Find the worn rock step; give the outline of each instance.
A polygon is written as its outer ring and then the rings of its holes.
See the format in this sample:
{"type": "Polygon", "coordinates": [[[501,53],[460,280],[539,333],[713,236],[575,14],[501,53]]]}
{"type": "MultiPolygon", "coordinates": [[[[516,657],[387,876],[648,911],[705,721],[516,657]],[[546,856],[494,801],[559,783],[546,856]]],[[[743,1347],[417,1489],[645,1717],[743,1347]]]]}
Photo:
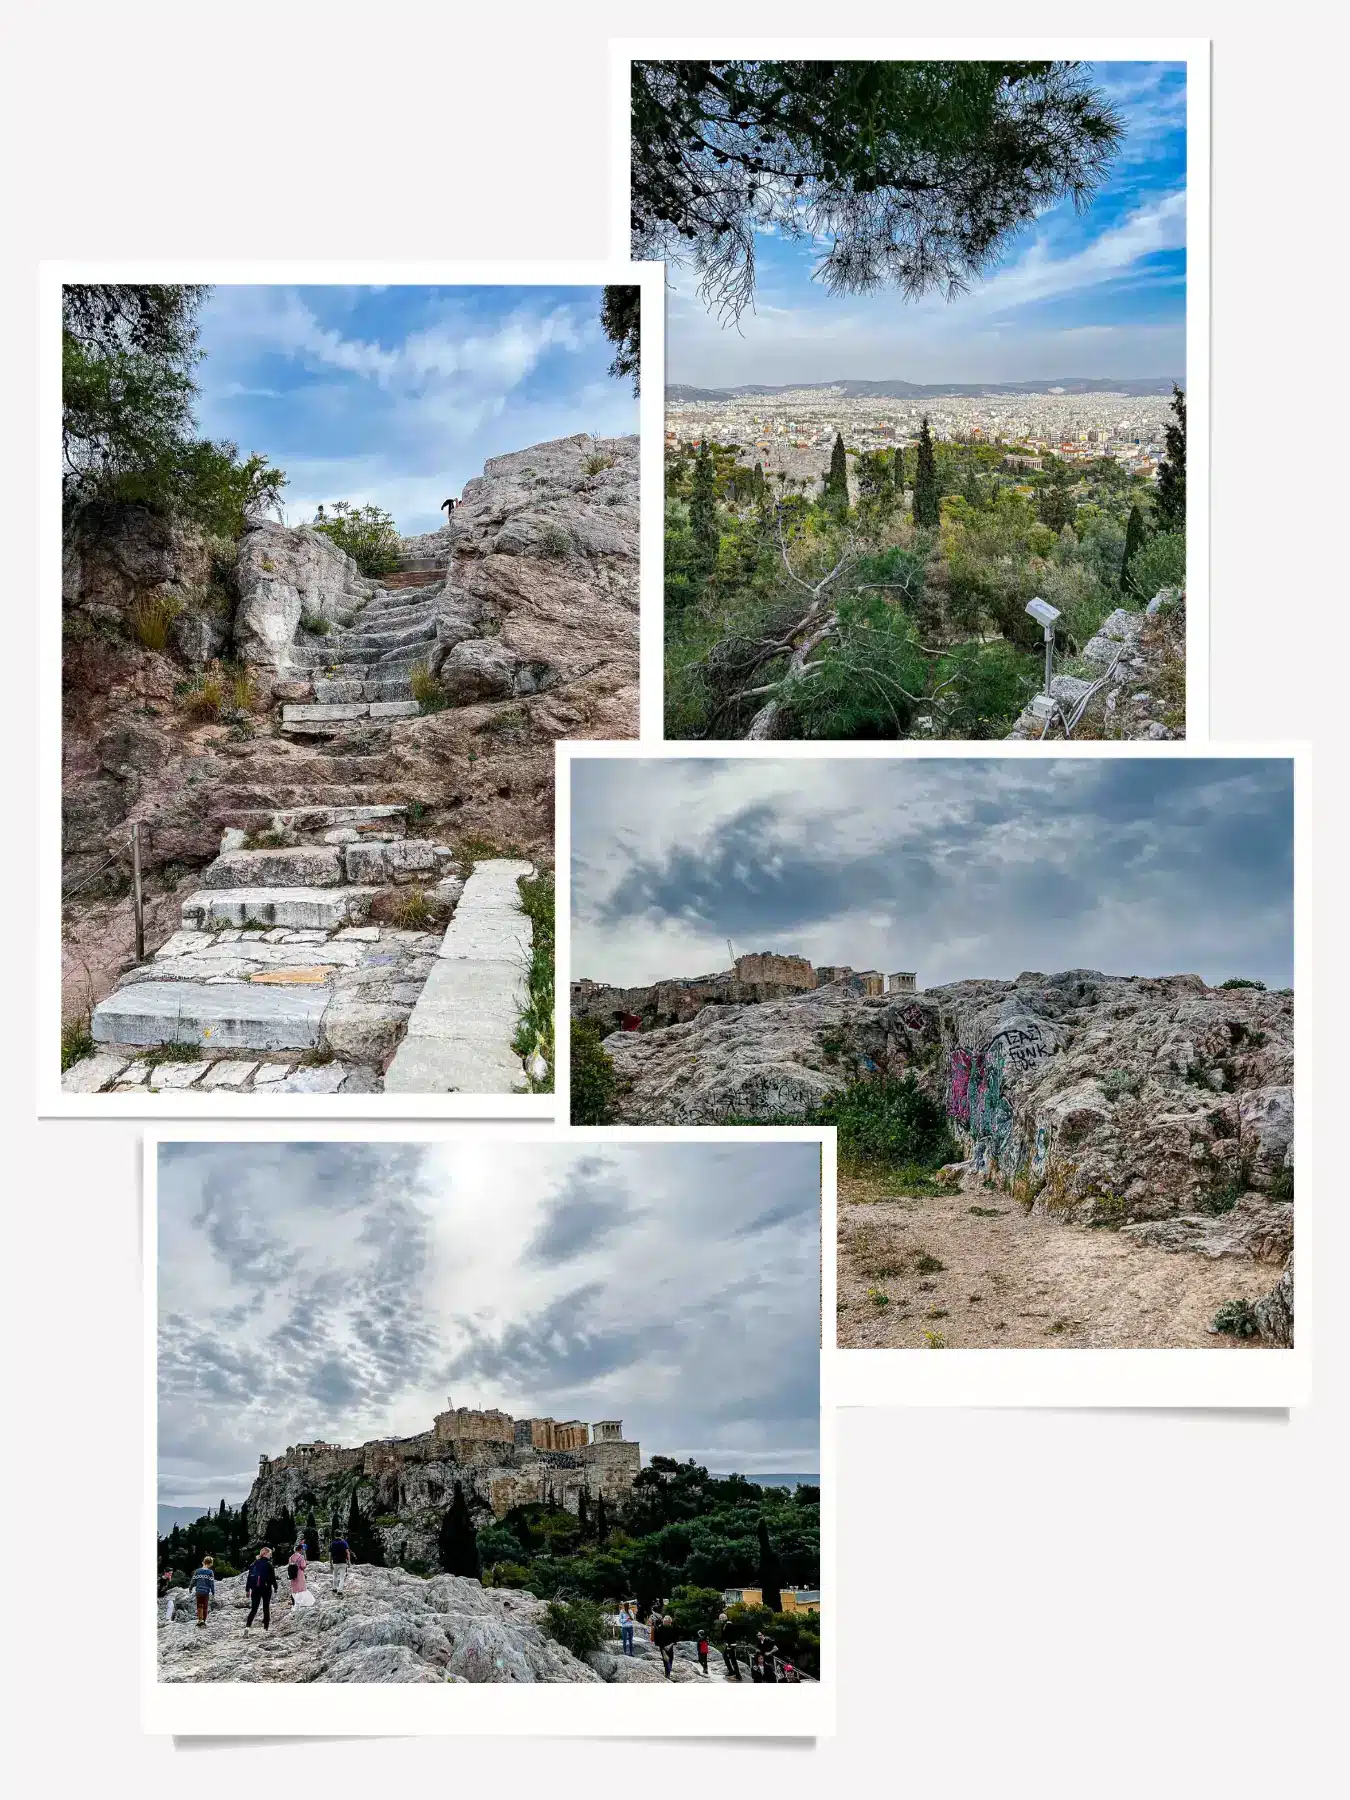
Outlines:
{"type": "Polygon", "coordinates": [[[222,852],[199,876],[204,887],[213,889],[338,887],[348,882],[340,848],[320,845],[306,845],[292,848],[241,849],[222,852]]]}
{"type": "Polygon", "coordinates": [[[410,700],[386,702],[361,702],[332,705],[287,704],[282,709],[283,725],[287,727],[301,725],[314,726],[341,725],[360,721],[367,718],[381,720],[415,716],[419,710],[418,702],[410,700]]]}
{"type": "Polygon", "coordinates": [[[328,679],[316,676],[312,684],[315,702],[322,704],[347,704],[365,701],[411,700],[410,670],[407,674],[381,675],[371,679],[349,678],[328,679]]]}
{"type": "Polygon", "coordinates": [[[307,929],[331,929],[363,919],[378,888],[363,886],[312,888],[292,887],[200,890],[184,899],[181,911],[183,928],[193,930],[217,929],[250,924],[307,929]]]}
{"type": "Polygon", "coordinates": [[[406,825],[407,807],[403,804],[339,804],[335,805],[315,805],[279,810],[275,815],[275,822],[281,828],[311,831],[348,826],[361,830],[377,827],[402,827],[406,825]]]}
{"type": "Polygon", "coordinates": [[[117,990],[94,1007],[90,1031],[95,1042],[138,1045],[195,1044],[210,1049],[286,1050],[312,1048],[320,1042],[323,1015],[333,996],[327,988],[256,987],[248,983],[141,982],[117,990]]]}

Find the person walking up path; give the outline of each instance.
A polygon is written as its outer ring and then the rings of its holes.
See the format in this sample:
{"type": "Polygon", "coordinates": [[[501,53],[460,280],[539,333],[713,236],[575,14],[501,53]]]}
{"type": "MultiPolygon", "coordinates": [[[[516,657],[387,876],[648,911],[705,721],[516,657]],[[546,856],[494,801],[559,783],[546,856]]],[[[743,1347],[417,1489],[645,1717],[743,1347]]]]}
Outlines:
{"type": "Polygon", "coordinates": [[[333,1591],[340,1595],[344,1590],[351,1559],[349,1544],[344,1536],[336,1535],[330,1545],[331,1580],[333,1591]]]}
{"type": "Polygon", "coordinates": [[[206,1628],[209,1605],[215,1593],[215,1580],[213,1572],[213,1557],[208,1555],[203,1558],[201,1566],[194,1572],[191,1583],[194,1593],[196,1602],[197,1624],[199,1628],[206,1628]]]}
{"type": "Polygon", "coordinates": [[[270,1547],[263,1546],[260,1550],[256,1559],[250,1566],[246,1580],[246,1591],[251,1597],[251,1605],[244,1629],[251,1627],[261,1604],[264,1632],[270,1628],[270,1599],[278,1584],[270,1547]]]}
{"type": "Polygon", "coordinates": [[[306,1572],[308,1564],[302,1539],[296,1545],[289,1560],[287,1569],[289,1582],[290,1599],[292,1610],[297,1606],[297,1597],[306,1591],[306,1572]]]}

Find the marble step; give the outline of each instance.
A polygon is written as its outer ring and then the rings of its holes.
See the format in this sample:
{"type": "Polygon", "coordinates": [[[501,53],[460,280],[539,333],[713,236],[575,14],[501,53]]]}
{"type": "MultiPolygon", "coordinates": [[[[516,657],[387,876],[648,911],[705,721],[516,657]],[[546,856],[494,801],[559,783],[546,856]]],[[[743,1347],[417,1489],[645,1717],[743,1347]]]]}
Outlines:
{"type": "Polygon", "coordinates": [[[315,702],[322,704],[347,704],[364,701],[391,701],[411,698],[411,673],[391,675],[379,675],[369,679],[346,677],[330,678],[315,676],[312,684],[315,702]]]}
{"type": "Polygon", "coordinates": [[[416,701],[410,699],[405,701],[367,701],[338,704],[288,704],[282,707],[282,729],[303,734],[323,736],[366,721],[378,723],[417,716],[421,709],[416,701]]]}
{"type": "Polygon", "coordinates": [[[363,920],[378,889],[374,886],[337,886],[216,889],[204,888],[184,898],[181,907],[182,928],[199,931],[253,925],[299,929],[332,929],[363,920]]]}
{"type": "Polygon", "coordinates": [[[143,1046],[186,1043],[210,1050],[241,1049],[268,1051],[311,1048],[320,1044],[323,1016],[334,996],[328,987],[259,987],[247,982],[142,981],[120,988],[93,1008],[90,1033],[95,1043],[143,1046]]]}

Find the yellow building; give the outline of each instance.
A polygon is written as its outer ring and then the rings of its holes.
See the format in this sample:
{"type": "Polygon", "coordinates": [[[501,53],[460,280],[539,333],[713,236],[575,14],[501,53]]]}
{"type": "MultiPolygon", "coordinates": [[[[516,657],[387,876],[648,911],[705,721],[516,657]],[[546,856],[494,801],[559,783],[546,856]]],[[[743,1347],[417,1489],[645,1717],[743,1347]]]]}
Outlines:
{"type": "MultiPolygon", "coordinates": [[[[780,1590],[781,1610],[784,1614],[820,1611],[820,1594],[818,1590],[793,1590],[785,1588],[780,1590]]],[[[757,1607],[763,1605],[762,1590],[755,1588],[729,1589],[724,1590],[723,1600],[727,1606],[739,1604],[751,1607],[757,1607]]]]}

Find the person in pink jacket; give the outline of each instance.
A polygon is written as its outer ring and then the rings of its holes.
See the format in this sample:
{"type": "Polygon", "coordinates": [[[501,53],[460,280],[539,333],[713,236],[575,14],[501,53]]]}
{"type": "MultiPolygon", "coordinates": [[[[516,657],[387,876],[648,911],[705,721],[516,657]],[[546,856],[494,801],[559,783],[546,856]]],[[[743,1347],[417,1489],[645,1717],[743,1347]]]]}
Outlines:
{"type": "Polygon", "coordinates": [[[288,1573],[292,1608],[296,1603],[296,1596],[305,1591],[307,1562],[303,1540],[296,1545],[288,1562],[288,1573]]]}

